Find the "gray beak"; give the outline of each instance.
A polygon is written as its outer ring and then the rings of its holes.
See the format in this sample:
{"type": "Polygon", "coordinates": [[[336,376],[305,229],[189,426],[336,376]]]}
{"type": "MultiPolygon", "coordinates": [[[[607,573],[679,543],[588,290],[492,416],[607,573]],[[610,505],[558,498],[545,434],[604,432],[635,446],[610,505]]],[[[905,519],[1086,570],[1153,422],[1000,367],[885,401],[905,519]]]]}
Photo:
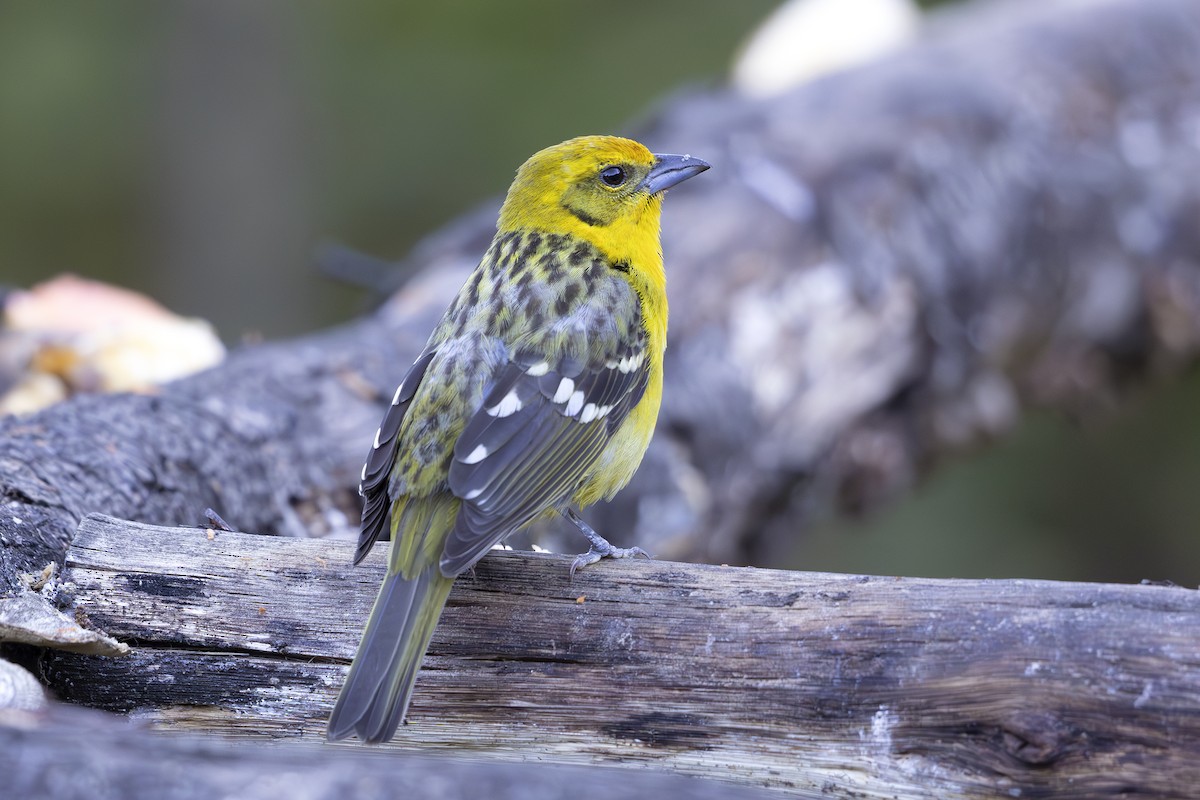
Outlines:
{"type": "Polygon", "coordinates": [[[707,162],[688,155],[662,154],[654,154],[656,162],[643,182],[641,188],[652,195],[666,190],[710,168],[707,162]]]}

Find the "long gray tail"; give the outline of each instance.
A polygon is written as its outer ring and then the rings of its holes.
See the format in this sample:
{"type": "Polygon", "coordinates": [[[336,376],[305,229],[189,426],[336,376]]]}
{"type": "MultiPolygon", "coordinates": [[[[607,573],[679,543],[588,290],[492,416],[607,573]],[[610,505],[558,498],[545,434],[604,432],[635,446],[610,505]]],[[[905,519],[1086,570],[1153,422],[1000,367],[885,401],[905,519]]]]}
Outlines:
{"type": "Polygon", "coordinates": [[[406,714],[415,681],[427,647],[453,582],[442,575],[436,564],[428,567],[412,580],[404,580],[399,573],[390,573],[382,584],[356,655],[329,721],[327,737],[330,742],[340,740],[354,734],[369,744],[384,742],[391,738],[406,714]]]}

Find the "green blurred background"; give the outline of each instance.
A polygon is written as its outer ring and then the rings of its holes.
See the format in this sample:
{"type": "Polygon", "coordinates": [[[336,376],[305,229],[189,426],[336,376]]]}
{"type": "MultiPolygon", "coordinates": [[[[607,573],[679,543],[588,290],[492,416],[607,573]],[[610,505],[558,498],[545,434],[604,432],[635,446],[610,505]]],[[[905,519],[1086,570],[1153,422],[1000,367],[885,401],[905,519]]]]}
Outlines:
{"type": "MultiPolygon", "coordinates": [[[[315,245],[330,238],[390,259],[400,258],[422,234],[504,190],[514,169],[532,150],[582,132],[618,132],[665,94],[684,86],[720,82],[745,35],[776,5],[766,0],[575,3],[532,2],[346,3],[273,0],[108,0],[102,3],[5,0],[0,13],[0,285],[25,286],[66,270],[136,288],[182,313],[205,317],[231,342],[247,336],[283,337],[345,320],[361,310],[362,295],[319,278],[311,263],[315,245]]],[[[942,468],[897,509],[866,520],[830,520],[803,534],[787,566],[820,570],[942,576],[1015,576],[1130,581],[1149,578],[1199,585],[1200,374],[1189,381],[1139,397],[1119,418],[1082,428],[1045,415],[1029,419],[1013,437],[942,468]]]]}
{"type": "Polygon", "coordinates": [[[774,5],[766,0],[578,3],[533,2],[347,3],[276,0],[114,0],[102,2],[6,2],[0,4],[0,150],[4,179],[0,184],[0,281],[20,285],[66,270],[141,288],[177,311],[210,319],[228,340],[247,332],[278,336],[314,329],[352,314],[354,293],[319,279],[310,261],[315,245],[326,237],[387,258],[401,258],[419,236],[506,188],[516,167],[534,150],[584,132],[615,132],[664,94],[685,84],[720,80],[740,40],[774,5]]]}

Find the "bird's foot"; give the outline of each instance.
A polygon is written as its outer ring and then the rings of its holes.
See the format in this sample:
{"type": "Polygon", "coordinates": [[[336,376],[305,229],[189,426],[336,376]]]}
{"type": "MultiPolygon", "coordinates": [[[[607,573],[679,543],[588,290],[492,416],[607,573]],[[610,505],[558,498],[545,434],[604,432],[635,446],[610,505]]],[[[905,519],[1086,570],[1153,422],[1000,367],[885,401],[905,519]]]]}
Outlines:
{"type": "Polygon", "coordinates": [[[569,509],[564,514],[580,531],[589,540],[590,546],[588,552],[578,555],[573,561],[569,572],[572,577],[579,568],[598,562],[603,558],[625,558],[639,556],[647,558],[653,557],[640,547],[622,548],[615,547],[586,523],[573,511],[569,509]]]}
{"type": "Polygon", "coordinates": [[[571,565],[570,573],[572,577],[579,568],[595,563],[606,557],[613,558],[623,558],[639,556],[647,558],[652,558],[649,553],[639,547],[623,548],[617,548],[601,538],[602,547],[598,548],[594,543],[587,552],[576,556],[571,565]]]}

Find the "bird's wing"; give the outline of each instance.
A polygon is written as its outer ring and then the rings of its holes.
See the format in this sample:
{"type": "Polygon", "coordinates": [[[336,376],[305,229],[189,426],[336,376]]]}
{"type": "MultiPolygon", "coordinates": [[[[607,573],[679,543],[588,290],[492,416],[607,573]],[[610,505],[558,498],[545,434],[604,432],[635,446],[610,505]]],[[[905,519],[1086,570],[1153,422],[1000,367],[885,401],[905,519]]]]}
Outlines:
{"type": "Polygon", "coordinates": [[[449,488],[463,501],[454,528],[444,548],[440,563],[443,574],[453,577],[468,568],[504,537],[573,493],[611,437],[643,395],[649,379],[649,366],[640,324],[634,336],[603,336],[566,342],[553,357],[544,355],[545,349],[518,350],[497,372],[480,408],[471,416],[456,442],[449,472],[449,488]]]}
{"type": "Polygon", "coordinates": [[[436,349],[430,348],[420,356],[408,371],[398,387],[376,434],[373,445],[362,471],[359,492],[364,500],[360,537],[354,560],[355,565],[363,559],[383,533],[388,520],[392,501],[389,490],[389,476],[396,458],[398,446],[398,432],[427,369],[436,354],[436,349]]]}

